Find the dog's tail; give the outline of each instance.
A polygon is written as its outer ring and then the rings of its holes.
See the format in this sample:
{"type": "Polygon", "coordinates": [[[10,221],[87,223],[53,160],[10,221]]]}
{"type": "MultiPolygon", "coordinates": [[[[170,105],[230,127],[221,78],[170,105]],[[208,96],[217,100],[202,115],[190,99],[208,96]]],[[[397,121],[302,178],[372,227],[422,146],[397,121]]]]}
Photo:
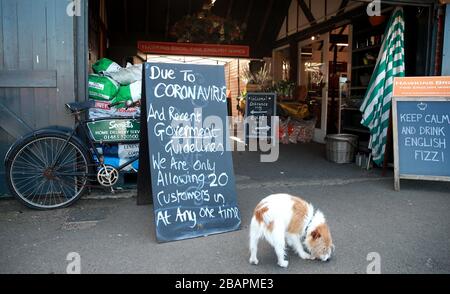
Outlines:
{"type": "Polygon", "coordinates": [[[254,228],[262,231],[267,230],[272,231],[274,223],[273,215],[270,212],[268,207],[264,205],[261,205],[256,208],[253,215],[252,220],[251,226],[254,228]]]}

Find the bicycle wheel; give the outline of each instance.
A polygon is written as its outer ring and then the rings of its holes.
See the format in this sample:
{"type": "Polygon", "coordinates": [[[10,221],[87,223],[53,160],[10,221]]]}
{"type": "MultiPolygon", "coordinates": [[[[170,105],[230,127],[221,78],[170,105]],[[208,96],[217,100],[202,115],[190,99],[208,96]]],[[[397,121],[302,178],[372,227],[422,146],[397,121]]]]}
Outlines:
{"type": "Polygon", "coordinates": [[[91,162],[89,154],[84,146],[74,139],[68,140],[68,137],[63,134],[50,132],[32,136],[19,143],[15,146],[11,152],[11,156],[7,163],[6,169],[7,175],[7,180],[11,191],[15,197],[27,206],[34,209],[45,210],[66,207],[72,204],[80,198],[84,191],[88,181],[91,162]]]}

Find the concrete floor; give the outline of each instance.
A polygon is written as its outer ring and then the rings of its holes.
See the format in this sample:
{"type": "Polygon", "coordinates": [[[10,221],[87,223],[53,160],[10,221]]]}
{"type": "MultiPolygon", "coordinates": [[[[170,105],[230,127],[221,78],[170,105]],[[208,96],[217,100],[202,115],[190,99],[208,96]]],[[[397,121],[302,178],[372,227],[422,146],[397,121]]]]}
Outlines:
{"type": "Polygon", "coordinates": [[[450,273],[450,185],[445,183],[402,181],[402,192],[394,192],[392,175],[381,179],[380,170],[364,171],[353,165],[337,165],[324,160],[323,145],[281,145],[281,155],[277,162],[269,164],[260,163],[258,153],[234,153],[238,198],[242,219],[242,229],[235,232],[183,241],[163,244],[156,243],[152,206],[135,206],[136,198],[127,198],[131,193],[121,195],[126,198],[101,200],[83,199],[71,208],[48,212],[39,212],[26,209],[14,200],[0,200],[0,273],[65,273],[68,262],[65,258],[69,252],[78,252],[81,256],[82,273],[237,273],[260,274],[285,273],[366,273],[368,264],[367,257],[369,253],[376,252],[381,256],[381,273],[450,273]],[[289,256],[290,264],[288,270],[277,267],[274,251],[264,242],[260,242],[259,265],[254,267],[248,263],[248,225],[254,207],[265,195],[284,192],[300,195],[324,212],[328,220],[336,248],[335,257],[328,263],[301,260],[290,251],[289,256]]]}

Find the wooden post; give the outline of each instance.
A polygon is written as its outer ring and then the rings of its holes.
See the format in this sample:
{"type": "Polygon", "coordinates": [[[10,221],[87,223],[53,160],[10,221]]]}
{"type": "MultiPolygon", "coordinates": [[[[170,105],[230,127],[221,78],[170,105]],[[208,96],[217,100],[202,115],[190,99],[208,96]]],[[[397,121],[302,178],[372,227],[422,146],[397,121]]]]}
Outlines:
{"type": "Polygon", "coordinates": [[[389,124],[388,128],[386,145],[385,150],[383,166],[382,176],[385,177],[387,172],[387,169],[389,162],[391,152],[393,149],[393,135],[392,128],[393,124],[392,113],[392,106],[390,111],[389,118],[389,124]]]}
{"type": "Polygon", "coordinates": [[[137,195],[137,205],[148,205],[153,203],[152,192],[151,179],[150,166],[148,137],[147,118],[147,111],[145,79],[145,69],[146,63],[143,64],[142,85],[141,112],[140,115],[140,134],[139,157],[139,168],[138,172],[137,195]]]}
{"type": "Polygon", "coordinates": [[[399,154],[398,135],[397,114],[397,100],[393,96],[392,102],[391,115],[390,122],[391,122],[390,126],[392,130],[391,133],[393,141],[393,145],[394,165],[394,187],[395,191],[400,191],[400,182],[399,161],[399,154]]]}

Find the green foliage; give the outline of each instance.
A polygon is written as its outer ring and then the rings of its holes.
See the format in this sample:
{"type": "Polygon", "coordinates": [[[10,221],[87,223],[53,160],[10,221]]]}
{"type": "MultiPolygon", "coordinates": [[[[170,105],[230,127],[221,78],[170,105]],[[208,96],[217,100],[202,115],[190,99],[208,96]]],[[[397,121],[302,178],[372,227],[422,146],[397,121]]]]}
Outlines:
{"type": "Polygon", "coordinates": [[[178,42],[206,43],[225,44],[229,44],[243,40],[244,30],[244,26],[240,26],[238,22],[214,15],[208,12],[203,12],[198,15],[188,15],[183,18],[174,25],[171,30],[171,35],[176,38],[178,42]]]}
{"type": "Polygon", "coordinates": [[[272,91],[280,95],[287,96],[292,96],[293,93],[295,89],[296,83],[291,81],[283,80],[278,82],[273,86],[272,91]]]}

